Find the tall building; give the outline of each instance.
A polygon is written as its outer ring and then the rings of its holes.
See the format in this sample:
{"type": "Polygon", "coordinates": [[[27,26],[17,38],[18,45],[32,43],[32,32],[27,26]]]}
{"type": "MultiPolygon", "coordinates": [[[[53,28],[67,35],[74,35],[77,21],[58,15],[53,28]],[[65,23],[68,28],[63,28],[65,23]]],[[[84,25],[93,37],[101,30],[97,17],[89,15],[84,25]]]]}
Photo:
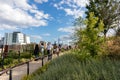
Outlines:
{"type": "Polygon", "coordinates": [[[0,41],[0,48],[4,47],[3,46],[4,41],[4,37],[2,37],[0,41]]]}
{"type": "Polygon", "coordinates": [[[2,44],[7,45],[11,45],[12,43],[12,37],[13,37],[12,33],[5,33],[4,39],[4,43],[2,44]]]}
{"type": "Polygon", "coordinates": [[[27,36],[25,38],[25,43],[31,44],[30,43],[30,38],[31,37],[27,36]]]}
{"type": "Polygon", "coordinates": [[[21,45],[30,44],[30,37],[25,35],[26,34],[24,34],[20,32],[14,32],[12,33],[5,33],[4,44],[5,45],[21,45]]]}

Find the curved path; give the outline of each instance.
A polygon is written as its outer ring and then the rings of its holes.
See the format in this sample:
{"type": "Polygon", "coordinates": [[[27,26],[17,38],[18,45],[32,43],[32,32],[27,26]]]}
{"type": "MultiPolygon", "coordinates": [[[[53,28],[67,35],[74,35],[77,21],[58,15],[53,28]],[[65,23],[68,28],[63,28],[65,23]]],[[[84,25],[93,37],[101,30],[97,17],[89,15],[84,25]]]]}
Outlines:
{"type": "MultiPolygon", "coordinates": [[[[23,65],[16,67],[12,69],[12,80],[21,80],[21,78],[27,74],[27,64],[23,64],[23,65]]],[[[42,67],[42,60],[37,60],[39,61],[31,61],[29,64],[30,68],[29,66],[30,72],[31,74],[33,72],[40,67],[42,67]]],[[[5,73],[6,74],[4,74],[0,76],[0,80],[9,80],[9,75],[5,73]]],[[[47,59],[49,58],[45,57],[44,60],[44,65],[48,60],[47,59]]],[[[56,58],[57,56],[58,55],[53,55],[53,58],[56,58]]],[[[63,53],[60,53],[61,56],[63,53]]],[[[9,72],[8,71],[8,73],[9,73],[9,72]]]]}

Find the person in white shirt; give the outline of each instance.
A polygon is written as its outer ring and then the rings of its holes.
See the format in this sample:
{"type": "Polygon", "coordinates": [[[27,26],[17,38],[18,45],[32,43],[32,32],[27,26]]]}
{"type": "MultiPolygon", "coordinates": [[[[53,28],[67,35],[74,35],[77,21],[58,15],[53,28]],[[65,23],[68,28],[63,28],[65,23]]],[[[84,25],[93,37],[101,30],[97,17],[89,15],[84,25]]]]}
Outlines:
{"type": "Polygon", "coordinates": [[[50,42],[48,42],[47,47],[48,60],[50,60],[52,57],[52,52],[51,54],[52,50],[52,46],[50,42]]]}
{"type": "Polygon", "coordinates": [[[43,57],[44,55],[44,43],[41,43],[40,50],[40,51],[43,57]]]}
{"type": "Polygon", "coordinates": [[[57,56],[59,56],[59,47],[57,45],[56,52],[57,56]]]}

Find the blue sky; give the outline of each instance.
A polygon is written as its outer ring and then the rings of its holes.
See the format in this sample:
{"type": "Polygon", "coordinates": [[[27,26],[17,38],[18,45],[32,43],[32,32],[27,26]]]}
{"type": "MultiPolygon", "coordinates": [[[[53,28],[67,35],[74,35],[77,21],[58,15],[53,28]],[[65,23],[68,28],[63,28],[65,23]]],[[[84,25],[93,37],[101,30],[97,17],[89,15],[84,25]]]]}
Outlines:
{"type": "Polygon", "coordinates": [[[62,40],[67,40],[72,33],[74,32],[73,29],[74,28],[73,25],[74,20],[80,16],[84,17],[85,16],[84,11],[85,13],[85,4],[88,3],[88,0],[0,0],[0,37],[4,36],[4,33],[9,32],[17,31],[21,31],[21,32],[26,34],[31,37],[31,41],[34,42],[38,42],[42,40],[53,42],[59,38],[62,40]]]}

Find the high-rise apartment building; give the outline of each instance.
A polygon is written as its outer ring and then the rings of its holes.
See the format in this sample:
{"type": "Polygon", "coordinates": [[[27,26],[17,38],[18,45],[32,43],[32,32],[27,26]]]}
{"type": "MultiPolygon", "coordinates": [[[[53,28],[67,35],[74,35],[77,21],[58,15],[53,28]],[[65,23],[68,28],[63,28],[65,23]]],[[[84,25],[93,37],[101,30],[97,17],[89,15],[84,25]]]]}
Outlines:
{"type": "Polygon", "coordinates": [[[30,37],[25,35],[26,34],[24,34],[20,32],[14,32],[12,33],[5,33],[4,41],[4,45],[21,45],[30,44],[30,37]]]}

